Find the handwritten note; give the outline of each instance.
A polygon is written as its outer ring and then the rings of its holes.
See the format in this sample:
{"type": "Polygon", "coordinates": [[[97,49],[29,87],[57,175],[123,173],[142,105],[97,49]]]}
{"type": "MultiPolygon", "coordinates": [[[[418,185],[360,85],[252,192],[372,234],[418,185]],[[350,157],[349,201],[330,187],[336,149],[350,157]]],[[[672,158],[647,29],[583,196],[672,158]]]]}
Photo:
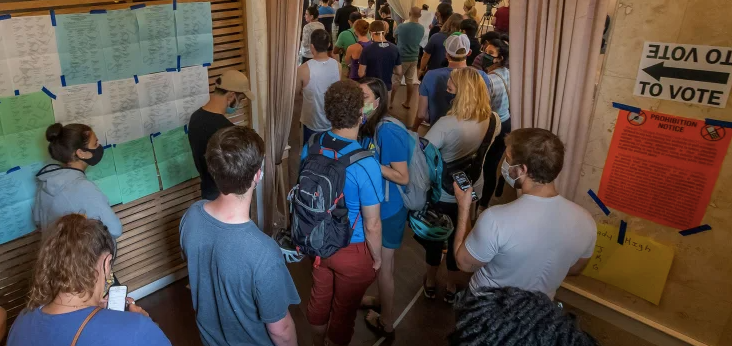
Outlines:
{"type": "Polygon", "coordinates": [[[126,142],[146,136],[143,128],[138,93],[134,79],[123,79],[103,83],[103,90],[102,101],[105,120],[108,125],[107,136],[108,143],[121,143],[126,142]]]}
{"type": "Polygon", "coordinates": [[[104,53],[103,49],[105,33],[107,28],[106,21],[106,14],[81,14],[56,15],[56,36],[62,74],[65,76],[66,85],[72,85],[85,84],[107,79],[104,53]]]}
{"type": "Polygon", "coordinates": [[[5,141],[8,145],[9,151],[10,162],[12,166],[19,166],[28,165],[37,162],[44,162],[50,159],[48,152],[48,143],[45,137],[46,128],[39,128],[37,129],[11,134],[5,136],[5,141]]]}
{"type": "Polygon", "coordinates": [[[11,160],[9,144],[7,142],[5,136],[0,136],[0,172],[5,172],[9,169],[14,167],[11,160]]]}
{"type": "Polygon", "coordinates": [[[35,226],[32,219],[32,210],[33,200],[29,199],[9,206],[0,208],[0,222],[3,226],[0,230],[0,245],[23,236],[35,230],[35,226]]]}
{"type": "Polygon", "coordinates": [[[127,78],[131,78],[135,75],[142,73],[142,59],[140,47],[138,26],[135,12],[129,9],[110,11],[106,14],[107,26],[104,41],[106,45],[104,49],[108,80],[115,80],[127,78]]]}
{"type": "Polygon", "coordinates": [[[181,66],[190,66],[213,62],[213,42],[212,29],[211,6],[209,2],[195,2],[191,3],[183,3],[179,4],[175,13],[177,33],[178,54],[181,56],[181,66]]]}
{"type": "Polygon", "coordinates": [[[138,92],[141,109],[140,108],[145,133],[150,134],[161,132],[185,125],[186,121],[178,116],[175,100],[176,100],[173,77],[177,72],[167,72],[141,76],[139,77],[138,92]]]}
{"type": "MultiPolygon", "coordinates": [[[[5,47],[4,40],[4,35],[0,34],[0,97],[6,96],[10,96],[14,94],[14,89],[12,81],[12,76],[10,72],[10,68],[7,59],[8,59],[5,47]]],[[[0,21],[0,33],[6,32],[8,29],[9,31],[8,24],[9,25],[7,20],[3,21],[0,21]]]]}
{"type": "Polygon", "coordinates": [[[128,172],[124,174],[118,175],[119,184],[122,202],[127,203],[151,194],[160,190],[156,167],[154,163],[128,172]]]}
{"type": "Polygon", "coordinates": [[[200,66],[194,66],[181,69],[181,71],[174,74],[173,78],[176,97],[176,107],[179,119],[185,124],[190,120],[190,115],[209,101],[208,71],[206,67],[200,66]]]}
{"type": "Polygon", "coordinates": [[[134,11],[137,17],[139,29],[141,55],[142,59],[142,69],[141,74],[147,74],[164,71],[168,68],[173,68],[177,67],[177,48],[173,5],[159,5],[157,6],[149,6],[134,11]]]}
{"type": "Polygon", "coordinates": [[[171,187],[191,179],[199,175],[194,163],[193,158],[191,153],[184,153],[158,163],[158,165],[163,186],[163,189],[167,189],[171,187]]]}
{"type": "Polygon", "coordinates": [[[149,139],[150,138],[144,137],[139,139],[116,145],[113,149],[115,166],[117,174],[120,175],[155,163],[153,149],[149,139]]]}
{"type": "Polygon", "coordinates": [[[53,102],[53,108],[56,121],[63,124],[78,123],[89,125],[94,131],[102,145],[106,144],[106,133],[109,127],[104,116],[102,104],[102,95],[98,95],[98,90],[97,83],[92,83],[64,87],[54,91],[57,97],[53,102]]]}
{"type": "Polygon", "coordinates": [[[36,189],[35,179],[35,175],[41,167],[41,165],[30,165],[22,167],[18,170],[11,173],[0,173],[0,208],[9,206],[21,202],[25,200],[34,198],[36,189]]]}
{"type": "Polygon", "coordinates": [[[7,23],[0,32],[3,37],[12,81],[15,89],[19,90],[21,94],[39,91],[43,86],[54,87],[61,85],[61,70],[54,27],[51,24],[50,16],[22,16],[3,21],[7,23]]]}
{"type": "Polygon", "coordinates": [[[122,203],[122,199],[117,175],[113,175],[95,180],[91,179],[104,194],[107,198],[110,206],[122,203]]]}
{"type": "Polygon", "coordinates": [[[12,97],[0,98],[0,123],[2,123],[2,129],[4,134],[11,134],[39,128],[45,128],[55,122],[54,115],[51,103],[51,98],[42,92],[38,92],[12,97]]]}
{"type": "Polygon", "coordinates": [[[597,240],[593,256],[583,273],[583,275],[602,281],[622,289],[657,305],[660,301],[669,271],[673,260],[674,252],[671,247],[657,243],[651,239],[627,231],[622,246],[617,242],[618,228],[612,225],[598,224],[597,240]]]}
{"type": "Polygon", "coordinates": [[[156,158],[158,162],[172,158],[182,153],[187,153],[191,152],[190,145],[188,141],[188,135],[184,132],[183,126],[175,129],[164,132],[152,139],[156,158]]]}

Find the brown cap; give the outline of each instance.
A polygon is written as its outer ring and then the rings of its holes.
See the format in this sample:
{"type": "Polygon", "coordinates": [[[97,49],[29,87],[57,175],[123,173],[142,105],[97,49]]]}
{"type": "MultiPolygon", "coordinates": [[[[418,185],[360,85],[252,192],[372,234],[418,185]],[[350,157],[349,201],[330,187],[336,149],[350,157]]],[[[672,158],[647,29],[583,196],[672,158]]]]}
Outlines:
{"type": "Polygon", "coordinates": [[[228,70],[223,73],[220,77],[220,83],[216,85],[216,87],[227,91],[233,92],[242,93],[250,100],[254,100],[254,94],[251,92],[249,79],[242,73],[236,70],[228,70]]]}

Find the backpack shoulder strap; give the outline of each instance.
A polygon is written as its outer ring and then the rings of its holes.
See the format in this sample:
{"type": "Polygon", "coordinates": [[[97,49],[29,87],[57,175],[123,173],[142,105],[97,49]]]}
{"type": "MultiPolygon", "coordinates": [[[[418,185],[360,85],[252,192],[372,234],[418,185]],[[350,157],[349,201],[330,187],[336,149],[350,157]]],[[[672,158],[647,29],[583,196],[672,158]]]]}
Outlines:
{"type": "Polygon", "coordinates": [[[315,134],[310,137],[308,141],[308,156],[311,155],[319,155],[322,147],[321,144],[321,140],[325,134],[325,132],[319,134],[315,134]]]}
{"type": "Polygon", "coordinates": [[[373,152],[363,149],[358,149],[351,152],[341,157],[340,160],[347,161],[349,166],[361,160],[369,157],[373,157],[373,152]]]}
{"type": "MultiPolygon", "coordinates": [[[[507,95],[509,97],[509,101],[510,99],[510,90],[504,78],[499,74],[494,71],[490,73],[490,74],[498,76],[499,78],[502,82],[506,91],[507,95]]],[[[510,113],[510,102],[508,107],[510,113]]]]}

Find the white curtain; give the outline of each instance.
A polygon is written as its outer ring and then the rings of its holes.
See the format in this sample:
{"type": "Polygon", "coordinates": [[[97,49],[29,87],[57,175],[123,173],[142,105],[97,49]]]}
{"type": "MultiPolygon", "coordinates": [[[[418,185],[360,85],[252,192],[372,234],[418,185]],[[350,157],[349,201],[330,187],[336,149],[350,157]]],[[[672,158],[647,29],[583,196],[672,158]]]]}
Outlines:
{"type": "Polygon", "coordinates": [[[408,20],[411,7],[415,6],[416,0],[387,0],[393,12],[397,14],[401,18],[405,21],[408,20]]]}

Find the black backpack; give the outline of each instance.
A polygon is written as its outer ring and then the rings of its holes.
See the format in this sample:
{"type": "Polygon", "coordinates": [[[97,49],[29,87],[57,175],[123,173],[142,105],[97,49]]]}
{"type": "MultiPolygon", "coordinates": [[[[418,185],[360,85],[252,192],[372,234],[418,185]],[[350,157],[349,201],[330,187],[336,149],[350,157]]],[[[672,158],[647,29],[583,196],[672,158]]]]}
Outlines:
{"type": "Polygon", "coordinates": [[[337,153],[351,143],[337,139],[325,132],[311,136],[308,143],[308,154],[301,164],[298,184],[291,190],[288,198],[291,202],[292,220],[292,239],[299,252],[308,255],[323,258],[328,258],[340,249],[348,246],[353,233],[353,226],[349,219],[343,192],[346,180],[346,168],[351,165],[365,158],[374,156],[372,152],[363,149],[359,149],[339,157],[337,153]],[[334,151],[334,159],[323,155],[323,151],[334,151]],[[324,147],[321,143],[325,143],[328,147],[324,147]]]}

